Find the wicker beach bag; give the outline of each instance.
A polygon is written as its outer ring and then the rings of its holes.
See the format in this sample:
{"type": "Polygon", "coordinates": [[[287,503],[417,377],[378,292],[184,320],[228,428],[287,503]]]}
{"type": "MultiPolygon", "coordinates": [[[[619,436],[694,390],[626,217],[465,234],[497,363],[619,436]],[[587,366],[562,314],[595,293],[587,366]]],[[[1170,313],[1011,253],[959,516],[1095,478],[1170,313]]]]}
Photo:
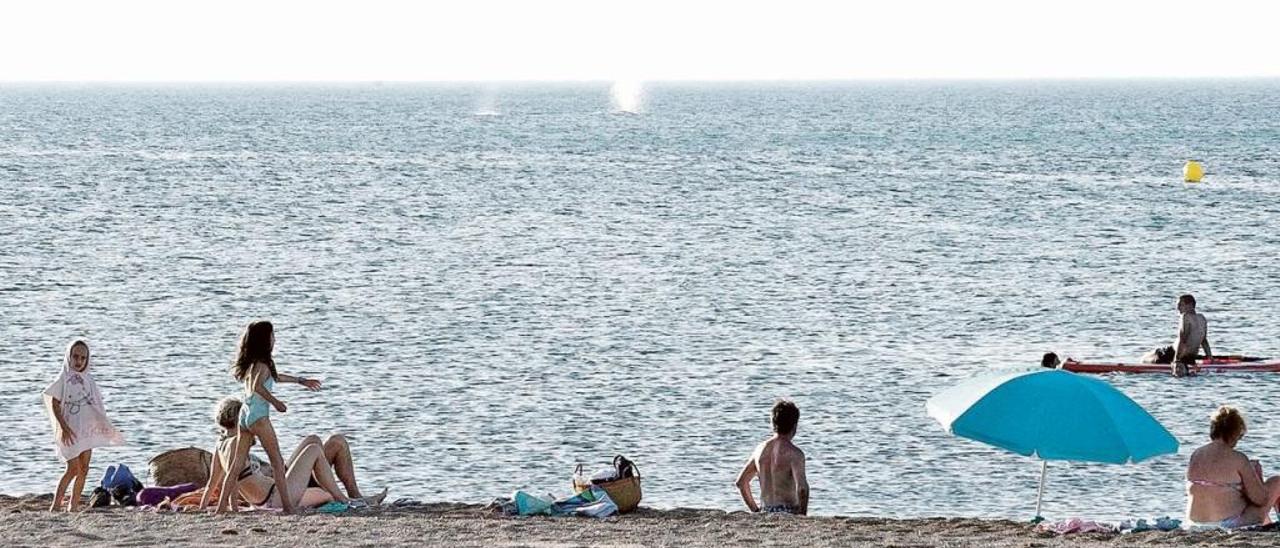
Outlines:
{"type": "MultiPolygon", "coordinates": [[[[596,484],[604,490],[618,507],[620,514],[631,512],[637,508],[642,498],[641,477],[638,467],[632,462],[619,455],[614,458],[614,466],[619,469],[619,473],[623,474],[623,468],[629,468],[631,475],[615,480],[596,484]]],[[[573,483],[575,494],[590,489],[591,483],[575,479],[573,483]]],[[[575,476],[580,476],[582,471],[582,465],[578,464],[575,476]]]]}
{"type": "Polygon", "coordinates": [[[171,486],[186,483],[194,483],[202,485],[208,482],[212,459],[212,454],[208,451],[194,447],[187,447],[163,452],[151,459],[149,465],[151,479],[155,486],[171,486]]]}

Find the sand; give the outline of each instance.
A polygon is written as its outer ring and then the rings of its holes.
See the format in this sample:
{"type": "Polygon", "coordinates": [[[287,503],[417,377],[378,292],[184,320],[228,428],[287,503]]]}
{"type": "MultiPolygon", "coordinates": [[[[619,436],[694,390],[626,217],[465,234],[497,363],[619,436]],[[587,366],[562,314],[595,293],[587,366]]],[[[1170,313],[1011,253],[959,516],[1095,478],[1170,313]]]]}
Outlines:
{"type": "Polygon", "coordinates": [[[229,516],[142,511],[112,507],[73,514],[47,512],[50,496],[0,497],[0,545],[7,546],[312,546],[514,546],[547,547],[593,546],[616,547],[645,546],[715,547],[738,546],[887,546],[902,547],[951,546],[1049,547],[1138,546],[1280,546],[1280,532],[1147,532],[1131,534],[1084,534],[1059,537],[1037,531],[1028,524],[1009,521],[946,518],[897,520],[877,518],[799,517],[699,509],[654,510],[642,508],[632,514],[600,520],[585,518],[519,518],[496,515],[478,505],[440,503],[408,508],[379,508],[348,512],[342,515],[310,514],[289,517],[263,511],[229,516]]]}

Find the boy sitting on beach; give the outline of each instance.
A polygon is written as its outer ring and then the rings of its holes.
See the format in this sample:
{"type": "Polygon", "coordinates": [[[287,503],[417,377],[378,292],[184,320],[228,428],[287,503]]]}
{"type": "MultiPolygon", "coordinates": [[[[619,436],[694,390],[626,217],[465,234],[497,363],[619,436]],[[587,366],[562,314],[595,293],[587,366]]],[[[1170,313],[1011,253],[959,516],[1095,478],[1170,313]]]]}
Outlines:
{"type": "Polygon", "coordinates": [[[765,512],[806,515],[809,501],[809,487],[805,473],[805,455],[792,441],[796,432],[799,415],[798,407],[790,401],[780,400],[772,407],[771,418],[774,435],[758,445],[739,475],[736,483],[744,501],[753,513],[761,510],[753,497],[751,483],[754,477],[759,476],[761,496],[765,512]]]}

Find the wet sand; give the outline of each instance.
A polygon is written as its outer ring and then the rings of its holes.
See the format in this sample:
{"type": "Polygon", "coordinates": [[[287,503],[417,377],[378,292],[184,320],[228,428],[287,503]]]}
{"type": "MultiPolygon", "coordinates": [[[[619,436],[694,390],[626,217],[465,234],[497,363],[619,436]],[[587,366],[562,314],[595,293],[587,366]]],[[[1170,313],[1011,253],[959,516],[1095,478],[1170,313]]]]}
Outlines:
{"type": "Polygon", "coordinates": [[[1009,521],[941,518],[896,520],[879,518],[799,517],[701,509],[641,510],[628,515],[600,520],[585,518],[517,518],[495,515],[480,505],[440,503],[404,508],[386,507],[349,512],[339,515],[315,514],[284,516],[263,511],[227,516],[112,508],[72,514],[47,512],[50,495],[16,497],[0,496],[0,536],[5,546],[77,546],[100,545],[133,546],[169,545],[174,546],[337,546],[360,545],[395,546],[521,546],[544,547],[595,546],[683,546],[723,548],[727,546],[989,546],[1026,548],[1064,546],[1280,546],[1280,532],[1147,532],[1131,534],[1086,534],[1058,537],[1037,531],[1031,525],[1009,521]]]}

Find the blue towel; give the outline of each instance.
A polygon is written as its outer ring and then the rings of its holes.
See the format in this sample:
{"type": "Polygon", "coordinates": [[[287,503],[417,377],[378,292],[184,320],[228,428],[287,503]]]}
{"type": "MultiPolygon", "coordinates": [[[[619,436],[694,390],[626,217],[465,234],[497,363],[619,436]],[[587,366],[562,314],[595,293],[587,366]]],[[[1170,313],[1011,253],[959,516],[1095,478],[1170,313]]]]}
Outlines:
{"type": "Polygon", "coordinates": [[[335,514],[346,512],[349,508],[348,504],[337,501],[331,501],[315,509],[316,512],[335,514]]]}

